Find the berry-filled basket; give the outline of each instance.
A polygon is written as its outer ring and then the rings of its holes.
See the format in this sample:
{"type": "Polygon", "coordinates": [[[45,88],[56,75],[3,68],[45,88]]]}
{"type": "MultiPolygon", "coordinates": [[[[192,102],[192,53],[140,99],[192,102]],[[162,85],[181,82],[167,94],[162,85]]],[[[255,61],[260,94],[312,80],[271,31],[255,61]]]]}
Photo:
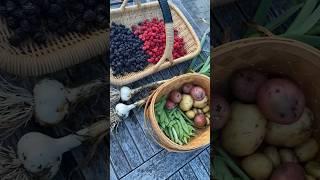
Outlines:
{"type": "MultiPolygon", "coordinates": [[[[94,27],[89,29],[86,33],[67,32],[61,35],[44,30],[43,32],[47,38],[46,43],[37,43],[29,38],[27,39],[17,46],[12,45],[10,38],[14,36],[14,31],[9,28],[10,24],[8,24],[5,16],[0,16],[0,69],[7,72],[17,75],[28,76],[37,76],[58,71],[63,69],[90,59],[96,56],[101,55],[107,52],[108,44],[108,38],[109,34],[106,26],[99,28],[94,27]]],[[[68,26],[68,22],[56,27],[57,31],[68,26]]],[[[106,13],[104,17],[109,18],[106,13]]],[[[38,29],[43,28],[37,26],[38,29]]],[[[64,20],[62,16],[61,20],[64,20]]]]}
{"type": "MultiPolygon", "coordinates": [[[[162,56],[154,63],[148,63],[144,68],[120,74],[115,74],[111,65],[110,70],[110,82],[114,85],[125,85],[133,82],[148,76],[159,71],[191,59],[198,55],[200,53],[201,47],[200,42],[195,32],[190,24],[180,10],[172,3],[165,0],[160,0],[141,4],[140,0],[136,0],[135,5],[127,7],[128,0],[124,0],[124,1],[120,8],[112,9],[110,13],[110,23],[114,23],[123,25],[127,28],[131,29],[132,26],[139,25],[147,19],[151,21],[156,18],[164,22],[165,36],[165,45],[162,56]],[[174,59],[173,56],[174,45],[176,35],[183,40],[185,54],[174,59]]],[[[109,60],[112,61],[112,56],[109,60]]],[[[112,46],[112,40],[110,45],[112,46]]]]}

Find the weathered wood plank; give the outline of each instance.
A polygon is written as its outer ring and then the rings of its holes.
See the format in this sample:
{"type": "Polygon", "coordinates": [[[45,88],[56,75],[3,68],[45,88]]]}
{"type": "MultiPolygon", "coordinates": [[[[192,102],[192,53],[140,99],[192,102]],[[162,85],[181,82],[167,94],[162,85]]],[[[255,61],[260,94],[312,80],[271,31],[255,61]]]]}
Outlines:
{"type": "Polygon", "coordinates": [[[194,180],[198,179],[190,165],[191,164],[187,164],[179,170],[180,173],[184,180],[194,180]]]}
{"type": "Polygon", "coordinates": [[[208,174],[210,174],[210,155],[207,151],[203,151],[203,152],[198,155],[200,156],[198,156],[204,167],[208,174]]]}
{"type": "Polygon", "coordinates": [[[144,162],[132,138],[129,133],[127,128],[126,128],[125,124],[121,123],[120,123],[118,127],[118,131],[122,133],[115,134],[115,136],[120,145],[122,150],[123,150],[124,154],[126,157],[131,167],[131,169],[133,169],[137,167],[144,162]]]}
{"type": "Polygon", "coordinates": [[[123,176],[131,170],[131,168],[122,150],[115,137],[113,136],[117,135],[115,131],[114,133],[111,133],[110,138],[110,160],[118,177],[122,177],[123,176]]]}
{"type": "Polygon", "coordinates": [[[125,125],[126,125],[129,132],[141,155],[144,161],[148,159],[152,156],[153,156],[154,152],[148,141],[147,142],[146,137],[141,128],[139,124],[137,118],[136,120],[135,116],[132,116],[130,117],[124,121],[125,125]]]}
{"type": "Polygon", "coordinates": [[[209,180],[210,179],[207,172],[205,168],[201,162],[199,158],[200,157],[197,157],[195,158],[189,163],[194,172],[198,179],[204,180],[207,179],[209,180]]]}
{"type": "Polygon", "coordinates": [[[192,152],[186,153],[171,153],[169,152],[164,150],[162,151],[140,166],[133,171],[128,174],[124,177],[123,176],[123,180],[142,179],[164,179],[169,177],[182,167],[189,161],[195,157],[200,153],[204,150],[203,149],[192,152]]]}
{"type": "Polygon", "coordinates": [[[109,167],[110,171],[110,180],[118,180],[118,179],[113,168],[111,162],[109,167]]]}
{"type": "Polygon", "coordinates": [[[183,180],[183,179],[180,173],[178,172],[180,171],[177,172],[167,179],[168,180],[183,180]]]}

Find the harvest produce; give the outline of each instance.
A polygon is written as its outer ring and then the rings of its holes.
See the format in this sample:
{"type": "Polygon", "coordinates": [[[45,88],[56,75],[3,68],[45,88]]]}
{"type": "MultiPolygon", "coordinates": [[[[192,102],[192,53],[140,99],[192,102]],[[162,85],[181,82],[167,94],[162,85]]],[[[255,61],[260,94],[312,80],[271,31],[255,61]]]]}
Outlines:
{"type": "Polygon", "coordinates": [[[208,112],[209,108],[208,100],[204,101],[204,99],[208,99],[203,89],[199,86],[195,86],[191,84],[185,84],[179,89],[173,90],[167,95],[169,96],[164,96],[156,103],[155,108],[156,118],[160,127],[165,134],[169,138],[174,142],[181,145],[189,143],[190,138],[196,134],[196,128],[203,128],[210,124],[210,116],[208,112]],[[202,108],[195,108],[195,104],[196,100],[193,98],[192,93],[198,99],[204,102],[199,102],[202,108]],[[184,92],[190,92],[190,94],[185,94],[184,92]],[[195,87],[197,89],[192,91],[195,87]],[[186,87],[189,89],[186,91],[186,87]]]}
{"type": "MultiPolygon", "coordinates": [[[[150,63],[156,64],[159,61],[163,54],[165,49],[166,42],[165,25],[163,21],[164,20],[159,20],[158,18],[154,18],[151,20],[145,20],[137,25],[132,26],[132,30],[134,34],[138,36],[144,43],[143,48],[148,54],[150,57],[148,60],[149,64],[150,63]]],[[[184,42],[182,38],[178,36],[178,31],[174,29],[174,43],[172,55],[174,60],[175,59],[184,56],[187,52],[184,47],[184,42]]]]}
{"type": "MultiPolygon", "coordinates": [[[[228,101],[223,97],[219,95],[214,95],[213,108],[214,119],[213,126],[216,127],[214,131],[214,141],[218,142],[218,148],[223,148],[239,162],[236,166],[240,166],[251,179],[291,180],[316,179],[320,177],[319,148],[319,143],[317,137],[313,137],[313,132],[316,132],[313,112],[306,105],[306,101],[302,91],[295,82],[272,74],[263,74],[263,78],[259,77],[251,78],[251,80],[247,81],[250,76],[246,77],[244,73],[260,76],[261,74],[252,70],[245,69],[234,72],[230,80],[234,82],[228,85],[232,89],[228,92],[232,92],[233,97],[228,97],[228,100],[232,100],[230,108],[228,101]],[[252,83],[253,87],[256,82],[250,82],[257,78],[263,81],[258,87],[249,90],[252,94],[238,93],[237,91],[241,90],[245,91],[245,87],[252,83]],[[252,95],[252,101],[242,97],[249,97],[248,94],[252,95]],[[216,138],[221,135],[220,140],[216,138]]],[[[225,167],[222,170],[225,176],[233,177],[233,167],[222,164],[225,167]]]]}
{"type": "Polygon", "coordinates": [[[85,99],[92,96],[104,86],[104,82],[99,80],[74,88],[68,88],[59,82],[55,80],[46,79],[42,80],[35,85],[33,89],[33,94],[27,90],[13,85],[9,83],[5,80],[1,78],[0,89],[0,97],[4,100],[0,102],[0,130],[1,128],[0,138],[5,138],[16,132],[14,131],[29,122],[33,114],[40,125],[55,125],[62,121],[65,117],[72,109],[75,106],[85,99]]]}
{"type": "Polygon", "coordinates": [[[260,72],[249,69],[245,69],[239,71],[235,73],[234,74],[231,81],[231,87],[233,95],[239,100],[248,103],[253,103],[256,101],[256,97],[259,89],[261,86],[267,79],[266,75],[260,72]]]}
{"type": "Polygon", "coordinates": [[[87,33],[90,29],[101,28],[106,28],[109,26],[106,5],[106,1],[102,0],[76,0],[68,1],[64,0],[56,1],[43,1],[21,0],[2,0],[0,3],[0,17],[5,19],[5,21],[8,27],[13,34],[9,39],[10,43],[15,46],[19,46],[25,39],[31,38],[36,43],[42,44],[47,42],[48,35],[48,31],[56,34],[63,35],[70,32],[87,33]]]}
{"type": "Polygon", "coordinates": [[[264,153],[271,161],[273,165],[273,167],[278,167],[280,164],[280,155],[276,147],[270,146],[269,146],[265,148],[263,152],[264,152],[264,153]]]}
{"type": "Polygon", "coordinates": [[[108,128],[107,121],[103,120],[79,131],[74,134],[67,135],[67,136],[55,139],[41,133],[37,132],[31,132],[26,134],[19,139],[17,146],[17,153],[10,148],[1,147],[0,152],[0,158],[2,163],[6,163],[1,168],[0,177],[6,179],[23,179],[27,180],[38,179],[51,179],[55,176],[59,169],[62,159],[62,155],[66,152],[81,145],[83,141],[91,140],[107,132],[108,128]]]}
{"type": "Polygon", "coordinates": [[[285,163],[281,165],[273,172],[271,177],[270,180],[304,180],[305,175],[304,174],[304,170],[299,164],[295,163],[285,163]]]}
{"type": "Polygon", "coordinates": [[[263,113],[268,120],[281,124],[290,124],[297,121],[300,117],[304,110],[305,104],[305,98],[302,92],[293,82],[286,79],[282,79],[278,78],[279,79],[272,79],[267,81],[259,90],[257,99],[258,99],[257,103],[263,113]]]}
{"type": "Polygon", "coordinates": [[[257,106],[253,105],[243,104],[238,102],[234,102],[231,107],[232,111],[231,112],[231,116],[228,122],[225,126],[222,131],[222,144],[223,148],[227,150],[231,154],[237,156],[246,156],[251,154],[256,151],[259,146],[263,142],[265,134],[267,130],[266,128],[267,120],[263,116],[257,107],[257,106]]]}
{"type": "Polygon", "coordinates": [[[110,64],[112,71],[113,75],[121,75],[125,73],[141,71],[148,65],[147,59],[149,58],[149,55],[142,49],[143,41],[138,38],[137,36],[132,33],[130,29],[120,24],[112,23],[111,27],[110,38],[110,64]]]}
{"type": "Polygon", "coordinates": [[[214,98],[212,107],[213,113],[213,125],[214,129],[220,129],[224,127],[224,126],[227,122],[229,118],[231,113],[231,109],[229,104],[228,103],[223,97],[218,95],[214,95],[213,98],[213,100],[214,98]]]}
{"type": "Polygon", "coordinates": [[[243,159],[241,163],[242,167],[249,175],[251,177],[254,179],[268,179],[272,171],[272,163],[270,159],[265,155],[261,153],[255,153],[243,159]]]}
{"type": "Polygon", "coordinates": [[[291,124],[286,125],[274,123],[269,121],[267,126],[268,130],[266,134],[266,142],[272,145],[289,147],[293,147],[298,145],[308,140],[310,137],[312,133],[312,129],[313,115],[311,111],[307,108],[306,107],[302,115],[299,120],[291,124]]]}

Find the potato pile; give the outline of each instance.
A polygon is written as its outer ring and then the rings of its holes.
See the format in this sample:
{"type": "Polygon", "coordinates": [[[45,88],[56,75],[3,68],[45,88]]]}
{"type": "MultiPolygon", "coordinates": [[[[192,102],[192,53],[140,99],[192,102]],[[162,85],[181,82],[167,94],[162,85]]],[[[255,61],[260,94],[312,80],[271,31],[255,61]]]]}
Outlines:
{"type": "Polygon", "coordinates": [[[177,103],[178,104],[180,109],[184,112],[186,116],[194,122],[194,126],[198,128],[204,128],[205,126],[210,124],[210,111],[209,113],[210,108],[208,102],[208,98],[203,88],[199,86],[194,85],[190,83],[187,83],[182,86],[181,90],[175,90],[171,91],[168,97],[166,104],[166,109],[170,110],[176,107],[177,103]]]}
{"type": "Polygon", "coordinates": [[[320,179],[320,162],[316,161],[316,157],[319,152],[319,144],[316,139],[312,137],[313,115],[311,111],[306,105],[305,97],[301,89],[292,80],[285,78],[272,76],[250,69],[242,69],[235,72],[231,78],[230,85],[232,96],[230,103],[220,95],[214,95],[213,108],[213,125],[214,129],[221,131],[221,144],[223,148],[233,156],[240,158],[242,168],[252,179],[291,180],[306,180],[320,179]]]}

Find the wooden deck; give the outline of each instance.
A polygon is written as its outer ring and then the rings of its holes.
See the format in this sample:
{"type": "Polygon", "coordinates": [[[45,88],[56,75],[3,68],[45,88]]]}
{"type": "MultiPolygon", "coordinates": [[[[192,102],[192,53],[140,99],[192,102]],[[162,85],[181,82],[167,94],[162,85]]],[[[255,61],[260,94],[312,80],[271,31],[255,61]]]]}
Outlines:
{"type": "MultiPolygon", "coordinates": [[[[153,141],[149,134],[145,131],[144,126],[143,109],[136,109],[129,117],[118,126],[118,131],[112,134],[110,140],[110,168],[111,180],[123,179],[124,180],[154,180],[158,179],[183,180],[192,180],[196,179],[203,180],[209,179],[209,170],[210,164],[209,147],[194,152],[186,153],[170,153],[162,148],[153,141]]],[[[198,36],[201,37],[209,25],[202,23],[200,19],[204,17],[207,21],[210,17],[209,8],[209,0],[198,0],[194,1],[184,0],[173,0],[173,1],[185,15],[194,28],[198,36]]],[[[184,72],[188,66],[190,62],[188,63],[184,63],[146,78],[129,86],[136,87],[146,83],[151,82],[156,80],[167,79],[184,72]]],[[[119,7],[119,1],[111,1],[112,7],[119,7]]],[[[133,101],[143,97],[144,96],[138,96],[133,101]]],[[[209,40],[206,46],[208,51],[209,44],[209,40]]]]}

